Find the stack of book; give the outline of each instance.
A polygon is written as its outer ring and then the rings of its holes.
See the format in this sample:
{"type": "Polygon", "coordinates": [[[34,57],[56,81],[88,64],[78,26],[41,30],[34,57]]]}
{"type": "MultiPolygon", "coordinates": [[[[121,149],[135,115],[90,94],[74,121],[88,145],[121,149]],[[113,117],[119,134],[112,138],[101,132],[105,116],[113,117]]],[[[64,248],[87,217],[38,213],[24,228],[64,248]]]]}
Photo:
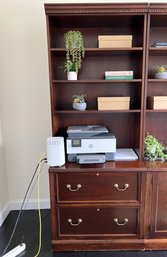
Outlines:
{"type": "Polygon", "coordinates": [[[167,47],[167,42],[157,42],[153,44],[152,47],[167,47]]]}
{"type": "Polygon", "coordinates": [[[128,80],[133,79],[133,71],[105,71],[105,80],[128,80]]]}

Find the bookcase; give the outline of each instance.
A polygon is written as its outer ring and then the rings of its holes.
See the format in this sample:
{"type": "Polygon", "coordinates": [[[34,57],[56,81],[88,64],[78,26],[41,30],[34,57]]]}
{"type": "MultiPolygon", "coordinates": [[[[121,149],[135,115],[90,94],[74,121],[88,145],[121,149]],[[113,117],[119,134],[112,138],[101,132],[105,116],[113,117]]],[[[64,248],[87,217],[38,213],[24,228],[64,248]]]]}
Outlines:
{"type": "MultiPolygon", "coordinates": [[[[148,16],[148,36],[147,34],[148,41],[147,62],[147,67],[146,72],[147,70],[146,87],[146,103],[148,103],[147,98],[149,96],[166,96],[167,94],[166,80],[155,79],[151,68],[157,64],[166,64],[167,60],[167,48],[161,47],[151,47],[156,42],[166,42],[167,38],[166,37],[167,22],[166,17],[166,10],[157,13],[156,8],[158,8],[158,5],[152,5],[150,8],[150,12],[148,16]]],[[[145,132],[151,133],[157,137],[167,147],[167,142],[166,131],[167,127],[166,114],[166,110],[152,110],[148,109],[148,105],[146,105],[146,113],[145,122],[146,120],[145,132]]]]}
{"type": "MultiPolygon", "coordinates": [[[[48,23],[50,67],[52,113],[53,135],[57,133],[59,129],[67,128],[68,125],[105,124],[117,138],[117,147],[132,147],[137,149],[140,159],[142,155],[143,140],[142,135],[142,123],[143,115],[142,111],[143,107],[144,77],[145,64],[146,26],[146,15],[143,11],[139,14],[129,10],[128,15],[124,14],[123,10],[117,15],[110,10],[112,15],[106,15],[107,10],[107,6],[100,10],[100,5],[94,10],[95,14],[90,14],[90,8],[83,5],[78,7],[75,14],[71,14],[73,6],[69,7],[72,9],[65,15],[53,15],[48,17],[48,23]],[[77,22],[77,30],[81,31],[83,35],[86,51],[82,64],[82,68],[79,72],[79,80],[75,81],[70,81],[66,80],[66,73],[64,72],[65,50],[64,38],[63,36],[66,31],[76,29],[77,22]],[[98,35],[103,34],[133,34],[133,48],[104,49],[97,48],[98,42],[98,35]],[[130,110],[114,112],[112,111],[97,111],[97,96],[130,96],[130,110]],[[120,70],[134,70],[134,79],[126,81],[104,81],[104,71],[113,69],[120,70]],[[88,108],[86,112],[77,112],[72,110],[72,95],[77,93],[83,93],[87,95],[88,108]],[[95,13],[100,11],[100,17],[95,13]],[[80,8],[81,15],[77,14],[80,8]],[[138,28],[136,31],[136,25],[138,28]]],[[[57,6],[57,9],[62,7],[57,6]]],[[[114,8],[120,8],[121,6],[116,7],[114,8]]],[[[59,133],[62,135],[62,131],[59,133]]]]}
{"type": "Polygon", "coordinates": [[[117,148],[133,148],[140,159],[136,161],[108,162],[102,164],[82,165],[67,162],[63,167],[49,167],[51,211],[52,243],[53,251],[88,250],[117,250],[122,249],[126,250],[143,249],[167,249],[166,208],[167,203],[166,194],[167,183],[166,179],[167,173],[167,162],[144,162],[144,138],[147,132],[151,133],[167,146],[167,122],[166,118],[167,110],[153,110],[148,108],[148,96],[167,95],[166,80],[155,80],[152,70],[153,65],[167,63],[167,48],[151,47],[156,42],[167,42],[167,4],[141,4],[45,4],[47,29],[50,83],[52,130],[52,135],[66,137],[66,128],[71,125],[105,125],[117,138],[117,148]],[[69,30],[78,30],[83,33],[85,48],[85,56],[82,63],[82,67],[78,74],[79,79],[75,81],[68,81],[64,70],[65,52],[64,33],[69,30]],[[97,97],[105,97],[107,96],[119,96],[130,97],[130,110],[97,110],[97,97]],[[118,48],[98,48],[98,35],[133,35],[132,47],[118,48]],[[135,77],[131,80],[104,80],[104,74],[106,70],[133,70],[135,77]],[[72,98],[73,94],[86,94],[88,108],[84,111],[77,111],[72,109],[72,98]]]}

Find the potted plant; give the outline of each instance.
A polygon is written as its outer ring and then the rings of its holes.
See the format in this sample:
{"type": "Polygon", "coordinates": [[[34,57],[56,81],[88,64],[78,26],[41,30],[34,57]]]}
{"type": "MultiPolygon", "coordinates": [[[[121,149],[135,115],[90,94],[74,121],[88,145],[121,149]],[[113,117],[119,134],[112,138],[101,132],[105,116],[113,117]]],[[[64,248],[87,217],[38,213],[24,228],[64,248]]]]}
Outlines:
{"type": "Polygon", "coordinates": [[[167,66],[165,65],[155,65],[153,68],[155,72],[155,78],[158,79],[167,79],[167,66]]]}
{"type": "Polygon", "coordinates": [[[77,95],[73,95],[73,101],[72,105],[73,109],[78,110],[85,110],[87,106],[86,100],[84,99],[88,96],[84,94],[79,94],[77,95]]]}
{"type": "Polygon", "coordinates": [[[148,133],[147,134],[147,135],[144,140],[144,156],[146,160],[154,161],[155,160],[159,160],[163,161],[167,159],[167,155],[162,151],[164,151],[164,147],[163,147],[162,143],[161,143],[152,135],[148,133]]]}
{"type": "Polygon", "coordinates": [[[84,46],[83,37],[80,31],[69,31],[64,34],[64,38],[66,51],[66,60],[64,65],[65,69],[66,72],[67,70],[67,76],[69,80],[77,80],[77,76],[78,72],[81,67],[82,58],[83,58],[85,54],[85,50],[84,46]],[[71,72],[72,74],[72,79],[71,76],[71,72]]]}

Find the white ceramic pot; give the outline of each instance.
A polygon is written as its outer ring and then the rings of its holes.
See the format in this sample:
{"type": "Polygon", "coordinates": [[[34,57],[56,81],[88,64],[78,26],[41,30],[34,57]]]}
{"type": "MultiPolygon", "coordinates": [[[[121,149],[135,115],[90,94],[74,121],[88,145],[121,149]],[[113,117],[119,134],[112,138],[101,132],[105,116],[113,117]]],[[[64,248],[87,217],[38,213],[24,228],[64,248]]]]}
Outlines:
{"type": "Polygon", "coordinates": [[[85,102],[83,103],[73,103],[72,105],[73,109],[77,110],[81,110],[82,111],[86,109],[87,105],[85,102]]]}
{"type": "Polygon", "coordinates": [[[167,72],[163,72],[159,73],[155,73],[155,78],[158,79],[167,79],[167,72]]]}
{"type": "Polygon", "coordinates": [[[70,80],[77,80],[77,73],[74,71],[69,71],[71,72],[67,72],[67,79],[70,80]]]}

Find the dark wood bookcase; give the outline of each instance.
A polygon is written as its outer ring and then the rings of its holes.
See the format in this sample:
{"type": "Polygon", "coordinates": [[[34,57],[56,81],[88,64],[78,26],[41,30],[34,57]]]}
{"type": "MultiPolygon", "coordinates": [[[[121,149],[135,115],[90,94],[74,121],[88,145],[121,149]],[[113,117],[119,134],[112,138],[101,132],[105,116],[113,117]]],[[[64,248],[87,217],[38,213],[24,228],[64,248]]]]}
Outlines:
{"type": "Polygon", "coordinates": [[[167,211],[165,207],[167,205],[166,192],[167,183],[166,179],[167,173],[167,164],[159,162],[147,162],[143,160],[144,154],[144,138],[147,132],[151,133],[167,146],[167,110],[153,110],[148,108],[148,96],[167,95],[167,87],[166,80],[155,80],[152,71],[153,64],[167,64],[167,48],[151,47],[156,42],[167,42],[167,4],[146,4],[45,4],[45,8],[47,27],[50,85],[52,128],[52,135],[66,137],[66,130],[69,125],[92,125],[96,124],[105,125],[117,138],[117,148],[133,148],[139,157],[139,161],[123,162],[109,162],[97,165],[81,165],[74,163],[67,163],[62,167],[49,168],[52,233],[52,241],[53,251],[83,250],[154,249],[167,249],[167,236],[166,223],[167,211]],[[64,70],[65,52],[64,33],[69,30],[79,30],[83,33],[85,48],[85,56],[82,63],[82,67],[78,74],[79,78],[77,81],[68,81],[64,70]],[[130,110],[99,111],[97,107],[97,96],[130,96],[130,110]],[[133,35],[132,48],[98,48],[98,35],[133,35]],[[134,70],[134,80],[116,80],[110,81],[104,80],[104,74],[106,70],[134,70]],[[87,110],[83,111],[72,110],[72,95],[82,93],[87,95],[87,110]]]}
{"type": "Polygon", "coordinates": [[[148,35],[147,36],[148,40],[147,44],[148,44],[146,55],[147,53],[147,70],[146,68],[147,73],[145,86],[146,92],[146,107],[145,120],[146,124],[145,129],[145,133],[149,132],[156,136],[166,147],[167,145],[167,140],[166,133],[167,129],[166,110],[149,110],[148,105],[147,96],[166,96],[167,94],[166,80],[160,80],[154,79],[154,76],[152,72],[152,67],[157,64],[167,64],[167,48],[159,47],[151,47],[156,42],[166,42],[167,38],[166,37],[167,26],[166,11],[162,9],[157,13],[156,9],[160,5],[151,5],[150,10],[148,17],[148,26],[147,31],[148,35]]]}

